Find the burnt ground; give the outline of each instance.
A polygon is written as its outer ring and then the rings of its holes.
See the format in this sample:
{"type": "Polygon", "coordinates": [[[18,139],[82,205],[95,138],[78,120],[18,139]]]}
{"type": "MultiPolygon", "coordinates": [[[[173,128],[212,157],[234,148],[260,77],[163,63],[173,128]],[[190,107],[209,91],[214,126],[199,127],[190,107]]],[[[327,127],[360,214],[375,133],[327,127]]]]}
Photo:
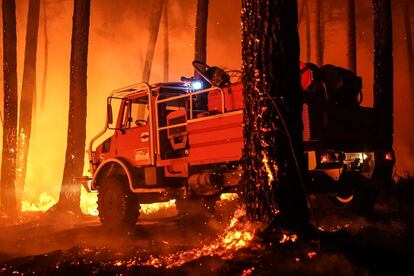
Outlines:
{"type": "Polygon", "coordinates": [[[77,217],[70,214],[25,214],[24,221],[14,225],[0,225],[0,274],[68,274],[72,275],[95,274],[102,275],[124,274],[211,275],[251,275],[292,274],[333,274],[337,275],[362,274],[413,274],[414,256],[414,181],[402,181],[383,193],[373,215],[368,218],[357,217],[349,218],[335,218],[326,215],[318,217],[320,229],[320,250],[314,244],[295,242],[279,243],[280,232],[255,237],[248,247],[225,254],[214,254],[198,257],[197,253],[204,246],[214,243],[228,224],[231,211],[236,208],[234,202],[224,202],[218,207],[218,211],[225,214],[221,224],[216,218],[206,222],[197,218],[177,217],[175,211],[143,216],[134,228],[114,231],[103,228],[96,217],[85,216],[77,217]],[[191,256],[186,263],[170,268],[160,265],[149,265],[147,261],[154,257],[170,256],[186,254],[181,252],[191,252],[191,256]]]}

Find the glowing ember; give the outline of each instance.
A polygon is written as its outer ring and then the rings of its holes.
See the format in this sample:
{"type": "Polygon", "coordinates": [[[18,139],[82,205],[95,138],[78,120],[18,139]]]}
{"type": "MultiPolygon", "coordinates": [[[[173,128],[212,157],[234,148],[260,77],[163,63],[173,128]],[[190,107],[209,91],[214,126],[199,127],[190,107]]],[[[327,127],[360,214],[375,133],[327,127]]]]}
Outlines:
{"type": "Polygon", "coordinates": [[[236,200],[238,198],[238,194],[234,193],[223,193],[222,195],[221,193],[220,199],[223,200],[227,200],[231,201],[232,200],[236,200]]]}
{"type": "Polygon", "coordinates": [[[312,251],[310,252],[308,252],[307,255],[309,259],[311,259],[315,257],[317,255],[316,252],[312,251]]]}
{"type": "Polygon", "coordinates": [[[160,211],[164,209],[175,208],[175,200],[171,200],[167,202],[154,203],[150,204],[141,204],[141,207],[140,212],[144,214],[152,214],[160,211]]]}
{"type": "MultiPolygon", "coordinates": [[[[273,163],[269,161],[267,154],[263,151],[262,152],[263,157],[262,162],[265,168],[266,172],[268,176],[268,184],[271,188],[271,183],[274,181],[275,177],[273,172],[271,168],[271,164],[268,162],[273,163]]],[[[278,170],[278,168],[276,164],[273,164],[273,168],[275,173],[277,174],[278,170]]]]}
{"type": "Polygon", "coordinates": [[[143,264],[156,267],[163,267],[170,268],[183,265],[183,264],[201,257],[214,255],[219,256],[224,259],[231,259],[237,250],[248,246],[253,237],[258,225],[252,224],[245,219],[245,209],[237,209],[229,225],[226,229],[223,234],[219,236],[216,240],[211,243],[200,248],[196,248],[186,251],[181,251],[165,256],[155,257],[151,256],[149,260],[143,264]]]}
{"type": "Polygon", "coordinates": [[[298,238],[297,235],[293,234],[283,234],[280,240],[279,241],[280,244],[283,244],[287,242],[292,242],[292,243],[296,242],[298,238]]]}

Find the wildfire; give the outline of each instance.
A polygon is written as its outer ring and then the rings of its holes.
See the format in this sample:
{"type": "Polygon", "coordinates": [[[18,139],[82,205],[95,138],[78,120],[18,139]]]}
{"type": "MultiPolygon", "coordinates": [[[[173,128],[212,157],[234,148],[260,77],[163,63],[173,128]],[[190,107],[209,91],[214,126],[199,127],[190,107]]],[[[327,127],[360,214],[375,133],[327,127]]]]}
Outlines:
{"type": "MultiPolygon", "coordinates": [[[[57,202],[57,199],[47,193],[42,193],[37,201],[31,202],[27,200],[23,200],[21,203],[21,212],[45,212],[57,202]]],[[[83,213],[94,216],[98,216],[97,203],[97,195],[83,192],[81,194],[81,209],[83,213]]],[[[141,204],[140,212],[147,215],[156,213],[163,210],[171,209],[175,208],[175,200],[169,200],[171,201],[148,204],[141,204]]],[[[221,200],[234,200],[238,198],[238,195],[233,193],[225,193],[221,195],[221,200]]]]}
{"type": "Polygon", "coordinates": [[[235,252],[240,249],[248,246],[253,237],[257,228],[258,227],[243,219],[245,218],[245,209],[239,209],[235,211],[234,216],[222,235],[219,236],[215,241],[200,248],[196,248],[186,251],[181,251],[165,256],[155,257],[151,256],[149,260],[143,264],[156,267],[163,267],[170,268],[183,265],[183,264],[201,257],[214,255],[219,256],[224,259],[228,259],[232,258],[235,252]]]}
{"type": "Polygon", "coordinates": [[[53,197],[46,193],[41,193],[38,200],[36,202],[32,202],[25,200],[24,199],[21,203],[21,211],[24,212],[44,212],[48,210],[51,207],[56,204],[57,200],[53,197]]]}

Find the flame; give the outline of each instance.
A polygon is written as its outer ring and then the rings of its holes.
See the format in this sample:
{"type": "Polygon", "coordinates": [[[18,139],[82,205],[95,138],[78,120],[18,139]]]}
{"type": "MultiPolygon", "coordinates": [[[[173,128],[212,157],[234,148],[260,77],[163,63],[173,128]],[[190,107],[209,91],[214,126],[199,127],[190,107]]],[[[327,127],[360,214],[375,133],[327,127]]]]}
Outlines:
{"type": "Polygon", "coordinates": [[[41,193],[38,200],[36,202],[32,202],[25,200],[21,201],[21,211],[24,212],[44,212],[48,210],[51,207],[56,204],[57,200],[53,197],[46,193],[41,193]]]}
{"type": "Polygon", "coordinates": [[[219,256],[224,259],[228,259],[232,258],[235,252],[240,249],[248,246],[253,238],[255,232],[258,226],[250,223],[249,221],[245,220],[245,208],[236,210],[234,216],[222,235],[219,236],[216,240],[209,244],[204,245],[202,248],[196,248],[186,251],[181,251],[165,256],[156,257],[151,256],[148,261],[142,264],[148,266],[172,268],[173,267],[180,266],[190,261],[206,256],[212,256],[214,255],[219,256]]]}
{"type": "Polygon", "coordinates": [[[280,240],[279,241],[280,244],[283,244],[288,242],[292,242],[292,243],[296,242],[298,238],[296,234],[285,234],[287,233],[283,234],[280,240]]]}
{"type": "MultiPolygon", "coordinates": [[[[42,193],[37,201],[31,202],[27,200],[23,200],[21,203],[21,212],[45,212],[57,202],[57,199],[47,193],[42,193]]],[[[81,196],[81,201],[80,206],[83,213],[89,215],[98,216],[97,203],[97,194],[90,193],[84,192],[82,189],[81,196]]],[[[153,214],[158,212],[164,210],[175,208],[175,199],[169,201],[149,204],[141,204],[141,209],[140,210],[141,214],[153,214]]],[[[221,195],[221,200],[234,200],[238,198],[238,195],[234,193],[225,193],[221,195]]]]}
{"type": "Polygon", "coordinates": [[[226,200],[230,201],[235,200],[238,198],[238,194],[234,193],[223,193],[222,195],[221,193],[220,200],[226,200]]]}

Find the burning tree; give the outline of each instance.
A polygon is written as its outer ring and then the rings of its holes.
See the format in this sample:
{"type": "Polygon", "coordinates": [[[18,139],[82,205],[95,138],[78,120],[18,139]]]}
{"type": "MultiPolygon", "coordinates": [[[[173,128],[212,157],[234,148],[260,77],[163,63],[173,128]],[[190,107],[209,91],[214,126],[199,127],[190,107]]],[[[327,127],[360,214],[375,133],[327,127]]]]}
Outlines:
{"type": "Polygon", "coordinates": [[[2,0],[3,24],[3,56],[4,88],[4,106],[3,141],[0,192],[0,208],[13,216],[17,212],[15,189],[15,185],[17,134],[17,115],[18,111],[17,102],[17,74],[16,33],[16,25],[15,4],[14,0],[2,0]]]}
{"type": "Polygon", "coordinates": [[[67,144],[64,171],[58,206],[62,209],[72,210],[80,212],[80,186],[72,180],[74,177],[82,175],[83,169],[85,149],[86,127],[87,84],[87,64],[88,44],[90,9],[90,0],[74,0],[74,11],[72,33],[71,60],[70,61],[70,96],[68,128],[67,144]]]}
{"type": "Polygon", "coordinates": [[[32,115],[36,89],[36,66],[37,44],[40,6],[40,0],[30,0],[29,3],[26,38],[26,42],[24,68],[22,90],[20,102],[19,127],[19,165],[18,163],[19,169],[17,172],[17,198],[20,199],[25,185],[27,165],[31,135],[32,115]]]}
{"type": "Polygon", "coordinates": [[[303,235],[302,230],[309,229],[308,213],[303,183],[303,176],[305,172],[303,151],[302,124],[302,96],[300,86],[299,55],[299,40],[297,26],[297,1],[286,1],[242,0],[242,49],[245,110],[244,117],[244,146],[243,159],[244,173],[243,178],[244,192],[244,199],[247,205],[247,213],[251,219],[271,223],[278,218],[289,228],[303,235]]]}

